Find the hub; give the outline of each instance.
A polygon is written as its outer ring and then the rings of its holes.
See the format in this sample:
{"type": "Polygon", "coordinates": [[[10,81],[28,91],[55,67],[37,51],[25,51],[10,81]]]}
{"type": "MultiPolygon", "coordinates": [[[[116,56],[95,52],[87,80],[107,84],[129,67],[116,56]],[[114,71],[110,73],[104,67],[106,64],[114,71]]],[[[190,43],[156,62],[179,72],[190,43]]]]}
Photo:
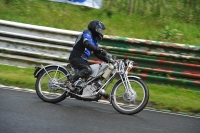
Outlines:
{"type": "Polygon", "coordinates": [[[128,91],[130,92],[125,92],[123,95],[123,99],[127,102],[131,102],[135,100],[136,98],[136,94],[132,92],[128,91]]]}
{"type": "Polygon", "coordinates": [[[57,88],[56,84],[59,85],[61,83],[60,80],[53,78],[55,79],[50,79],[47,85],[48,87],[48,89],[52,90],[50,91],[54,91],[58,90],[58,86],[57,88]]]}

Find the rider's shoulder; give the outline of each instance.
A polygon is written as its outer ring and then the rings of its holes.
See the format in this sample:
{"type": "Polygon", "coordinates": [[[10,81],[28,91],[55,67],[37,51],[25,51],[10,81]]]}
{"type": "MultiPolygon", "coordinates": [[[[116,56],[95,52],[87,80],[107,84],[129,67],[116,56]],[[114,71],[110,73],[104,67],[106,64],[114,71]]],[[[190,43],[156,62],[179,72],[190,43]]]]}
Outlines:
{"type": "Polygon", "coordinates": [[[90,37],[92,36],[92,35],[91,31],[87,30],[84,30],[83,33],[83,35],[90,37]]]}

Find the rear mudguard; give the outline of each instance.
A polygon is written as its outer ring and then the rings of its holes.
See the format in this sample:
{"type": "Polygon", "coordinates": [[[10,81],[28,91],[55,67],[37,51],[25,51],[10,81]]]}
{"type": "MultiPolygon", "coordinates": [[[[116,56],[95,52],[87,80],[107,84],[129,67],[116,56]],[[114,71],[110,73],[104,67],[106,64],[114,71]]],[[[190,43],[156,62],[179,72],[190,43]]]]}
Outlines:
{"type": "Polygon", "coordinates": [[[51,65],[43,66],[42,64],[42,68],[37,66],[35,68],[34,74],[33,74],[36,79],[40,73],[44,70],[45,70],[50,67],[59,67],[66,71],[69,75],[70,74],[68,70],[64,67],[60,65],[51,65]]]}

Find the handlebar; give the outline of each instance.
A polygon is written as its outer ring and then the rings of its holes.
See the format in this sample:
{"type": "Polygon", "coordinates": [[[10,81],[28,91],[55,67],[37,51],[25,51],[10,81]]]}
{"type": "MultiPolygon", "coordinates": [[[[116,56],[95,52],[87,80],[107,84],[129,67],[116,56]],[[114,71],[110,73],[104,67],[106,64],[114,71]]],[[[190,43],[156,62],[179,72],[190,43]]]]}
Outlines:
{"type": "MultiPolygon", "coordinates": [[[[106,53],[106,57],[108,58],[108,62],[111,63],[115,63],[117,60],[117,56],[109,54],[110,53],[106,53]]],[[[133,66],[137,65],[137,63],[131,60],[127,59],[126,60],[122,59],[119,60],[122,60],[124,63],[126,67],[130,61],[131,61],[133,66]]]]}

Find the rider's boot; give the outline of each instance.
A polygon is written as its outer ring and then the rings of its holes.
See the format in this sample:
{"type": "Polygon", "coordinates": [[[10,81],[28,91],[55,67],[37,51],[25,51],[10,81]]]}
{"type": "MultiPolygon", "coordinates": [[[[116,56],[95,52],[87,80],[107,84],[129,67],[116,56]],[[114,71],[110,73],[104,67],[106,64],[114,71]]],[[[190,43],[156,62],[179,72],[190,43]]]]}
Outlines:
{"type": "Polygon", "coordinates": [[[65,81],[65,83],[64,83],[68,89],[69,88],[72,92],[73,91],[76,89],[71,85],[73,84],[69,81],[65,81]]]}
{"type": "Polygon", "coordinates": [[[70,79],[66,80],[64,84],[65,84],[67,88],[68,88],[72,91],[76,90],[75,89],[75,85],[74,84],[75,82],[79,77],[76,75],[73,76],[68,78],[70,79]]]}
{"type": "Polygon", "coordinates": [[[84,80],[83,82],[81,78],[80,78],[76,81],[71,80],[65,81],[65,83],[66,87],[70,89],[72,91],[76,90],[74,89],[78,87],[79,88],[83,88],[85,84],[84,80]]]}

